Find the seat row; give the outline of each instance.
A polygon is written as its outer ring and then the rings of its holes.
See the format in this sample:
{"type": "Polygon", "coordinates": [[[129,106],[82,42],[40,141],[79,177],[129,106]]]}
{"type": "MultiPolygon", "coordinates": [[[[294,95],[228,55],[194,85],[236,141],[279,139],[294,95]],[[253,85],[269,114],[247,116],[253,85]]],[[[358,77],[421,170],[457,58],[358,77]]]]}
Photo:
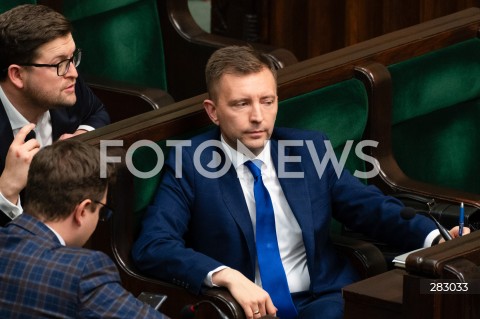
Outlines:
{"type": "MultiPolygon", "coordinates": [[[[442,207],[445,213],[437,216],[445,223],[451,223],[450,219],[442,219],[462,202],[466,204],[467,224],[475,230],[479,226],[480,188],[475,165],[480,159],[477,147],[480,137],[476,114],[480,111],[480,62],[476,58],[480,52],[478,33],[480,26],[480,9],[473,8],[433,20],[289,66],[279,70],[278,79],[279,111],[276,125],[324,131],[328,135],[338,158],[348,154],[345,167],[362,178],[362,173],[377,172],[374,178],[364,178],[365,183],[376,185],[389,194],[408,193],[428,202],[435,201],[434,208],[442,207]]],[[[183,306],[203,300],[213,301],[232,318],[244,318],[241,308],[224,289],[207,289],[199,296],[191,295],[184,288],[142,276],[134,267],[130,255],[130,248],[135,238],[143,212],[151,200],[160,181],[161,170],[148,178],[137,178],[125,168],[121,173],[110,199],[116,211],[110,224],[99,226],[89,243],[90,247],[104,251],[117,261],[125,287],[135,294],[146,291],[168,294],[168,298],[161,310],[173,318],[178,317],[183,306]]],[[[120,154],[130,159],[137,170],[143,172],[152,172],[158,162],[158,154],[150,147],[136,147],[141,139],[155,142],[166,156],[168,150],[166,140],[187,139],[212,125],[202,106],[206,93],[117,122],[77,138],[101,146],[102,141],[117,140],[123,146],[120,154]]],[[[363,263],[352,257],[352,261],[360,265],[361,272],[366,277],[385,270],[385,260],[375,257],[363,263]]],[[[337,247],[343,251],[353,251],[353,255],[378,256],[378,249],[356,243],[354,248],[345,241],[339,241],[337,247]]],[[[352,235],[334,221],[334,235],[352,235]]],[[[214,318],[210,309],[206,309],[205,318],[214,318]]]]}
{"type": "MultiPolygon", "coordinates": [[[[77,45],[86,54],[79,71],[92,81],[107,81],[159,89],[164,91],[177,101],[197,95],[206,91],[203,70],[208,58],[215,49],[228,45],[246,45],[245,41],[225,37],[208,33],[201,29],[192,16],[188,6],[188,0],[111,0],[99,2],[94,0],[72,0],[68,1],[56,0],[43,1],[61,11],[71,22],[74,28],[73,35],[77,45]],[[186,79],[185,74],[189,75],[186,79]]],[[[278,68],[295,63],[297,59],[290,51],[272,46],[259,44],[250,44],[269,53],[274,59],[278,68]]]]}

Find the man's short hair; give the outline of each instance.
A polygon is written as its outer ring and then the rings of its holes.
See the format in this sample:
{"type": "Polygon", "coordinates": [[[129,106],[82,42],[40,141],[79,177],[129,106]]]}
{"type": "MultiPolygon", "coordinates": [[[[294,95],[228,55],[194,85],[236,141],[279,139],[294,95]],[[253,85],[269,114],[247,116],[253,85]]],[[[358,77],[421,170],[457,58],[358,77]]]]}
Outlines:
{"type": "Polygon", "coordinates": [[[28,4],[19,6],[0,14],[0,80],[5,80],[8,68],[11,64],[32,63],[37,57],[37,49],[41,46],[58,38],[66,36],[72,32],[72,27],[69,21],[61,14],[49,7],[42,5],[37,5],[28,4]]]}
{"type": "MultiPolygon", "coordinates": [[[[43,221],[61,220],[67,218],[78,204],[84,200],[100,201],[103,197],[109,183],[112,179],[114,170],[112,166],[107,166],[106,177],[101,179],[101,166],[99,149],[86,143],[72,139],[66,139],[54,143],[41,149],[33,158],[29,169],[26,190],[26,195],[24,211],[43,221]]],[[[96,207],[95,202],[92,207],[96,207]]]]}
{"type": "Polygon", "coordinates": [[[270,69],[276,81],[276,69],[271,59],[265,54],[256,50],[249,46],[228,46],[219,49],[212,54],[207,63],[205,73],[207,89],[211,99],[216,99],[216,94],[215,89],[221,77],[225,74],[247,75],[260,72],[265,68],[270,69]]]}

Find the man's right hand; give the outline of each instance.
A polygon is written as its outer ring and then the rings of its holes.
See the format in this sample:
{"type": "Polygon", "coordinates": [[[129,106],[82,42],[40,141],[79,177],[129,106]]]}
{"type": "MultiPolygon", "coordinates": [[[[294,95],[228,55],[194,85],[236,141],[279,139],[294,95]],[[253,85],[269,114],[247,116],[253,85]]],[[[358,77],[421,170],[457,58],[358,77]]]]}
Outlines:
{"type": "Polygon", "coordinates": [[[27,180],[28,170],[33,157],[40,150],[40,143],[35,139],[31,139],[25,142],[26,135],[35,128],[35,124],[30,123],[19,130],[12,143],[6,156],[4,169],[0,177],[0,191],[7,200],[16,205],[18,202],[20,192],[25,188],[27,180]]]}
{"type": "Polygon", "coordinates": [[[242,307],[247,318],[259,318],[266,315],[276,315],[277,309],[274,305],[268,293],[236,270],[230,268],[226,268],[212,275],[212,281],[215,285],[225,287],[227,288],[235,299],[242,307]]]}

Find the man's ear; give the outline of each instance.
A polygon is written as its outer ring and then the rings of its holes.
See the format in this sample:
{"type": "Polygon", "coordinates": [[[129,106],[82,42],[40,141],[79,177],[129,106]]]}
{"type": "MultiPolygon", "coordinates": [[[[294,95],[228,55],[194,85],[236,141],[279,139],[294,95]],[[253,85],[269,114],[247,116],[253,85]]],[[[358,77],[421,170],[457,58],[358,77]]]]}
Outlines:
{"type": "Polygon", "coordinates": [[[203,103],[204,108],[206,111],[208,115],[214,124],[219,125],[218,117],[217,116],[216,107],[215,103],[211,100],[210,99],[206,99],[203,103]]]}
{"type": "Polygon", "coordinates": [[[23,88],[24,86],[24,71],[21,66],[15,65],[17,64],[13,64],[9,66],[8,70],[7,75],[11,82],[18,88],[23,88]]]}
{"type": "Polygon", "coordinates": [[[92,201],[89,199],[85,199],[76,206],[74,210],[73,216],[73,220],[76,225],[81,226],[87,213],[91,213],[91,207],[92,201]]]}

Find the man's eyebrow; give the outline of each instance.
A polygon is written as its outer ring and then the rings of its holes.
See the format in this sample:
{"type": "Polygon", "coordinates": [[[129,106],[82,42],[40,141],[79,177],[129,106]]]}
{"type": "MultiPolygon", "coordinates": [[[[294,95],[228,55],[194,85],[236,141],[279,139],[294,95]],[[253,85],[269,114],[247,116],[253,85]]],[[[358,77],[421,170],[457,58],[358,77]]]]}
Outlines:
{"type": "Polygon", "coordinates": [[[234,105],[239,103],[242,102],[250,101],[250,99],[248,98],[237,98],[239,99],[234,99],[229,101],[228,104],[230,105],[234,105]]]}
{"type": "Polygon", "coordinates": [[[63,60],[62,61],[66,59],[70,59],[74,55],[77,50],[77,48],[75,48],[71,54],[60,54],[53,57],[52,60],[59,59],[63,60]]]}
{"type": "Polygon", "coordinates": [[[273,94],[269,95],[271,94],[263,96],[262,95],[261,99],[265,99],[269,98],[276,99],[277,96],[273,94]]]}

